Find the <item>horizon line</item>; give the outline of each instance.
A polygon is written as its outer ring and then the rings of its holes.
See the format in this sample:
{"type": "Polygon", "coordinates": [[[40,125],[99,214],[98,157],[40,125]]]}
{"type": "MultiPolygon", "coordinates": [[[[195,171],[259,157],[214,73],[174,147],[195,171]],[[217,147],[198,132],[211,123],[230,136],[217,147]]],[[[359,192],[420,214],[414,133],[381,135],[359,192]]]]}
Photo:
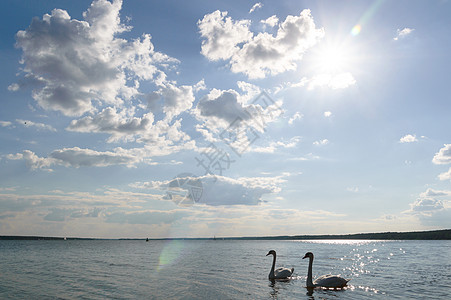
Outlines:
{"type": "Polygon", "coordinates": [[[71,237],[31,235],[0,235],[0,240],[9,240],[13,239],[18,240],[66,240],[148,240],[229,240],[301,240],[305,239],[310,240],[333,239],[364,239],[374,240],[378,239],[382,240],[386,239],[397,240],[407,240],[411,239],[416,240],[451,240],[451,229],[436,229],[438,230],[418,231],[406,231],[404,232],[394,231],[363,233],[339,234],[311,234],[289,235],[265,236],[251,236],[203,237],[164,237],[156,238],[144,237],[122,238],[109,238],[87,237],[71,237]]]}

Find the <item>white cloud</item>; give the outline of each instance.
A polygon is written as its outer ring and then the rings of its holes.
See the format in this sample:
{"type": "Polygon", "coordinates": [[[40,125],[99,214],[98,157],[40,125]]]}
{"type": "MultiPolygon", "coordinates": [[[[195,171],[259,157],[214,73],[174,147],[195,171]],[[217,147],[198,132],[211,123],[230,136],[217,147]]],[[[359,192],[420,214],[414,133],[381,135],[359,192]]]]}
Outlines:
{"type": "Polygon", "coordinates": [[[301,113],[297,112],[289,119],[288,123],[291,125],[293,124],[295,120],[301,120],[303,116],[301,113]]]}
{"type": "Polygon", "coordinates": [[[262,8],[263,4],[260,2],[256,3],[255,3],[249,11],[249,14],[253,12],[257,9],[262,8]]]}
{"type": "Polygon", "coordinates": [[[440,191],[434,190],[430,188],[429,187],[426,191],[426,192],[420,194],[421,199],[422,198],[433,197],[446,196],[451,195],[451,192],[449,191],[440,191]]]}
{"type": "Polygon", "coordinates": [[[409,212],[415,214],[419,214],[429,216],[434,213],[445,209],[442,201],[438,199],[432,198],[418,198],[414,203],[410,204],[411,207],[409,212]]]}
{"type": "Polygon", "coordinates": [[[401,138],[399,142],[402,143],[407,143],[418,142],[418,140],[415,135],[408,134],[401,138]]]}
{"type": "MultiPolygon", "coordinates": [[[[190,109],[195,99],[193,92],[193,87],[184,85],[179,87],[171,83],[166,83],[158,91],[154,92],[148,96],[148,102],[151,109],[155,105],[153,104],[161,98],[164,102],[163,107],[163,111],[166,115],[166,118],[169,122],[174,117],[179,115],[181,113],[190,109]]],[[[199,89],[204,89],[204,84],[203,86],[201,82],[200,85],[195,88],[199,89]]]]}
{"type": "Polygon", "coordinates": [[[397,31],[397,36],[394,38],[392,38],[396,41],[400,39],[400,38],[404,38],[409,35],[415,30],[411,28],[405,28],[401,30],[399,28],[397,31]]]}
{"type": "Polygon", "coordinates": [[[221,12],[218,10],[210,14],[205,15],[203,19],[198,21],[198,26],[202,37],[207,38],[202,41],[201,53],[209,59],[214,60],[227,59],[233,56],[239,49],[238,44],[251,40],[252,34],[249,30],[250,20],[233,21],[231,17],[226,17],[228,12],[221,12]]]}
{"type": "MultiPolygon", "coordinates": [[[[275,120],[282,112],[280,108],[281,102],[275,102],[266,94],[261,94],[254,98],[251,104],[245,103],[250,97],[244,97],[234,90],[221,91],[214,88],[209,94],[200,99],[194,113],[199,120],[205,121],[205,125],[214,131],[221,127],[223,129],[229,127],[233,122],[238,123],[243,122],[261,132],[263,131],[266,124],[275,120]]],[[[241,82],[242,88],[248,88],[248,86],[243,87],[241,82]]]]}
{"type": "Polygon", "coordinates": [[[0,121],[0,126],[3,127],[7,127],[12,125],[12,122],[6,121],[0,121]]]}
{"type": "Polygon", "coordinates": [[[434,190],[430,188],[425,191],[426,192],[421,193],[418,199],[414,202],[410,204],[410,209],[402,213],[417,216],[423,224],[431,224],[443,226],[443,224],[449,224],[451,215],[450,214],[451,203],[450,199],[451,191],[439,190],[434,190]]]}
{"type": "Polygon", "coordinates": [[[261,20],[260,22],[271,27],[273,27],[277,25],[279,21],[279,20],[276,15],[274,15],[270,17],[265,20],[261,20]]]}
{"type": "Polygon", "coordinates": [[[27,166],[32,170],[41,169],[51,171],[50,167],[53,165],[71,166],[76,168],[84,166],[106,167],[106,166],[123,164],[128,166],[132,166],[137,162],[141,161],[140,157],[135,156],[131,153],[120,148],[117,148],[114,152],[106,151],[102,152],[89,149],[82,149],[78,147],[74,147],[72,148],[66,148],[55,150],[47,157],[40,157],[30,150],[25,150],[21,153],[7,155],[6,157],[11,160],[24,160],[27,166]]]}
{"type": "Polygon", "coordinates": [[[178,62],[162,53],[156,52],[150,40],[150,35],[145,34],[140,38],[130,41],[118,38],[117,35],[130,29],[120,22],[119,14],[123,1],[117,0],[111,2],[104,0],[97,0],[92,3],[90,8],[83,14],[84,20],[80,21],[71,18],[65,10],[54,9],[51,14],[45,14],[42,19],[34,18],[30,26],[25,30],[20,31],[16,34],[17,46],[23,50],[22,60],[25,66],[23,70],[25,74],[24,79],[17,84],[10,85],[10,90],[16,90],[21,86],[33,84],[35,88],[32,95],[41,107],[48,110],[57,110],[66,115],[77,116],[87,112],[93,112],[98,104],[120,105],[139,94],[135,80],[154,80],[165,77],[163,72],[158,69],[159,65],[178,62]],[[134,82],[130,86],[127,82],[134,82]]]}
{"type": "Polygon", "coordinates": [[[451,144],[445,144],[444,147],[439,150],[439,152],[434,155],[432,162],[435,164],[451,164],[451,144]]]}
{"type": "Polygon", "coordinates": [[[325,111],[324,114],[325,117],[327,118],[332,116],[332,112],[329,111],[325,111]]]}
{"type": "Polygon", "coordinates": [[[274,102],[268,94],[263,92],[253,99],[250,104],[246,104],[248,97],[244,97],[233,90],[222,91],[214,89],[200,100],[193,112],[197,119],[204,123],[196,127],[197,131],[203,134],[206,140],[211,142],[215,142],[219,139],[228,144],[236,152],[241,154],[248,151],[252,151],[251,146],[259,137],[261,133],[265,131],[268,124],[275,121],[283,112],[281,108],[281,101],[274,102]]]}
{"type": "Polygon", "coordinates": [[[297,161],[309,161],[316,160],[320,159],[320,157],[312,153],[308,153],[308,154],[290,159],[290,160],[297,161]]]}
{"type": "Polygon", "coordinates": [[[438,178],[442,181],[447,180],[451,180],[451,168],[446,172],[442,173],[438,175],[438,178]]]}
{"type": "Polygon", "coordinates": [[[277,151],[277,149],[284,148],[293,148],[299,143],[300,139],[300,137],[292,137],[288,142],[278,141],[271,142],[268,147],[254,147],[248,151],[251,151],[249,152],[266,153],[273,153],[277,151]]]}
{"type": "MultiPolygon", "coordinates": [[[[98,151],[90,149],[76,147],[59,149],[53,151],[46,157],[40,157],[30,150],[25,150],[21,153],[9,154],[5,156],[9,160],[24,160],[27,166],[33,170],[40,169],[48,171],[52,171],[51,166],[56,165],[79,168],[80,167],[105,167],[115,165],[124,165],[128,167],[135,167],[138,163],[142,163],[155,165],[160,163],[151,160],[157,156],[164,156],[184,150],[195,150],[196,148],[194,141],[185,141],[186,134],[179,132],[180,122],[178,121],[171,126],[164,124],[159,130],[164,131],[169,138],[160,137],[145,145],[141,148],[136,148],[126,149],[119,147],[115,148],[111,151],[98,151]],[[181,143],[174,143],[173,140],[181,139],[181,143]]],[[[179,164],[179,162],[171,161],[170,164],[179,164]]]]}
{"type": "Polygon", "coordinates": [[[317,75],[309,79],[305,77],[297,84],[292,86],[307,86],[307,90],[312,90],[318,87],[327,87],[333,89],[342,89],[347,88],[355,84],[356,82],[355,78],[348,72],[333,75],[329,74],[323,74],[317,75]]]}
{"type": "Polygon", "coordinates": [[[55,162],[53,159],[49,158],[43,158],[39,157],[33,152],[29,150],[24,150],[22,153],[12,154],[7,155],[6,158],[12,160],[24,160],[27,166],[33,170],[38,169],[42,169],[46,170],[51,171],[50,166],[54,164],[55,162]]]}
{"type": "Polygon", "coordinates": [[[97,114],[93,116],[87,116],[78,120],[73,120],[67,128],[70,131],[90,133],[103,132],[111,134],[110,141],[115,141],[121,139],[133,139],[133,135],[142,134],[152,129],[154,118],[152,113],[144,114],[141,118],[128,116],[126,110],[118,112],[114,107],[107,107],[97,114]]]}
{"type": "Polygon", "coordinates": [[[326,145],[330,142],[329,141],[328,139],[324,139],[317,141],[313,142],[313,145],[321,146],[322,145],[326,145]]]}
{"type": "Polygon", "coordinates": [[[46,124],[33,122],[28,120],[16,119],[16,122],[26,127],[34,127],[38,129],[39,130],[46,130],[54,132],[58,131],[55,128],[50,125],[48,125],[46,124]]]}
{"type": "MultiPolygon", "coordinates": [[[[258,205],[263,201],[261,197],[265,194],[281,192],[280,185],[286,181],[281,176],[275,177],[243,177],[235,179],[227,177],[221,176],[206,175],[197,177],[186,177],[195,180],[200,180],[202,192],[200,198],[197,203],[211,206],[226,205],[258,205]]],[[[176,178],[171,180],[163,181],[139,182],[130,185],[135,188],[165,191],[169,191],[169,187],[174,186],[174,182],[180,179],[176,178]]],[[[180,195],[185,189],[188,195],[190,191],[186,190],[192,187],[175,184],[180,190],[180,195]]],[[[168,200],[172,199],[170,196],[168,200]]]]}
{"type": "Polygon", "coordinates": [[[137,162],[140,159],[131,155],[126,152],[122,152],[119,147],[115,152],[106,151],[102,152],[89,149],[83,149],[76,147],[72,148],[66,148],[58,150],[54,150],[51,154],[50,157],[55,160],[60,164],[77,168],[83,166],[92,166],[103,167],[111,165],[125,164],[126,165],[131,166],[137,162]]]}
{"type": "Polygon", "coordinates": [[[10,91],[18,91],[20,88],[19,84],[15,83],[14,83],[10,85],[9,84],[8,89],[10,91]]]}
{"type": "Polygon", "coordinates": [[[298,61],[302,59],[303,54],[324,36],[324,29],[316,29],[310,10],[305,9],[297,16],[289,15],[279,26],[275,36],[264,32],[254,34],[249,30],[250,20],[233,21],[230,17],[226,18],[227,12],[216,11],[206,15],[198,23],[201,35],[204,39],[202,43],[202,54],[212,60],[229,60],[232,72],[245,74],[250,78],[262,78],[269,74],[274,75],[290,70],[296,69],[298,61]]]}
{"type": "Polygon", "coordinates": [[[245,120],[252,118],[247,112],[246,107],[242,104],[238,102],[239,95],[236,91],[232,90],[222,91],[218,96],[216,91],[212,92],[206,96],[200,99],[197,105],[198,116],[202,118],[210,118],[215,119],[216,124],[223,123],[222,128],[226,127],[233,122],[238,118],[245,120]]]}

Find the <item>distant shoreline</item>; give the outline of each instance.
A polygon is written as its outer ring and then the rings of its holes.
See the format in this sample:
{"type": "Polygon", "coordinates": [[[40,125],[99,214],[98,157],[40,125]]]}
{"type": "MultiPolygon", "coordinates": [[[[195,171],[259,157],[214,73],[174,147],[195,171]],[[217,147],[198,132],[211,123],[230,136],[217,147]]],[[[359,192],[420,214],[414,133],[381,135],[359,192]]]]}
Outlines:
{"type": "MultiPolygon", "coordinates": [[[[451,229],[445,229],[443,230],[424,231],[402,232],[391,232],[369,233],[346,234],[338,235],[305,235],[283,236],[270,236],[248,237],[228,237],[206,238],[149,238],[149,241],[156,240],[344,240],[348,239],[355,240],[451,240],[451,229]]],[[[70,237],[57,237],[35,236],[0,236],[0,240],[80,240],[146,240],[146,238],[117,238],[113,239],[103,238],[92,238],[70,237]]]]}

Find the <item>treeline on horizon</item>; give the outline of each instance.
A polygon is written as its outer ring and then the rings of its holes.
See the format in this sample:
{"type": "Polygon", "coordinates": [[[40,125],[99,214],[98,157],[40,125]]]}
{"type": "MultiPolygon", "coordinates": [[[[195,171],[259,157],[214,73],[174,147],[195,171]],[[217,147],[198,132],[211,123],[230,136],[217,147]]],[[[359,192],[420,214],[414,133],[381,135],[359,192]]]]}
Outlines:
{"type": "MultiPolygon", "coordinates": [[[[350,239],[361,240],[451,240],[451,229],[447,229],[443,230],[426,231],[406,232],[392,232],[370,233],[347,234],[343,235],[306,235],[284,236],[274,236],[252,237],[235,237],[213,238],[166,238],[148,239],[151,240],[229,240],[327,240],[331,239],[342,240],[350,239]]],[[[107,239],[86,238],[68,237],[67,238],[61,237],[29,236],[0,236],[0,240],[81,240],[109,240],[107,239]]],[[[110,240],[141,240],[143,239],[112,239],[110,240]]]]}

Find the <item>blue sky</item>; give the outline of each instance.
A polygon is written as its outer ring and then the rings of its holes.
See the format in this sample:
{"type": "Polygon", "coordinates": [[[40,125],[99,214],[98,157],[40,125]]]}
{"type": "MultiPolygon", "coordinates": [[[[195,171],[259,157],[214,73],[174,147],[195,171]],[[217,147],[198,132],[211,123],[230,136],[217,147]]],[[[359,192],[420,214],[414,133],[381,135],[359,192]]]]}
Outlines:
{"type": "Polygon", "coordinates": [[[1,53],[2,62],[0,128],[0,234],[96,237],[193,237],[316,234],[422,230],[451,228],[451,147],[449,115],[451,110],[449,77],[451,45],[450,1],[112,1],[93,1],[1,1],[1,53]]]}

